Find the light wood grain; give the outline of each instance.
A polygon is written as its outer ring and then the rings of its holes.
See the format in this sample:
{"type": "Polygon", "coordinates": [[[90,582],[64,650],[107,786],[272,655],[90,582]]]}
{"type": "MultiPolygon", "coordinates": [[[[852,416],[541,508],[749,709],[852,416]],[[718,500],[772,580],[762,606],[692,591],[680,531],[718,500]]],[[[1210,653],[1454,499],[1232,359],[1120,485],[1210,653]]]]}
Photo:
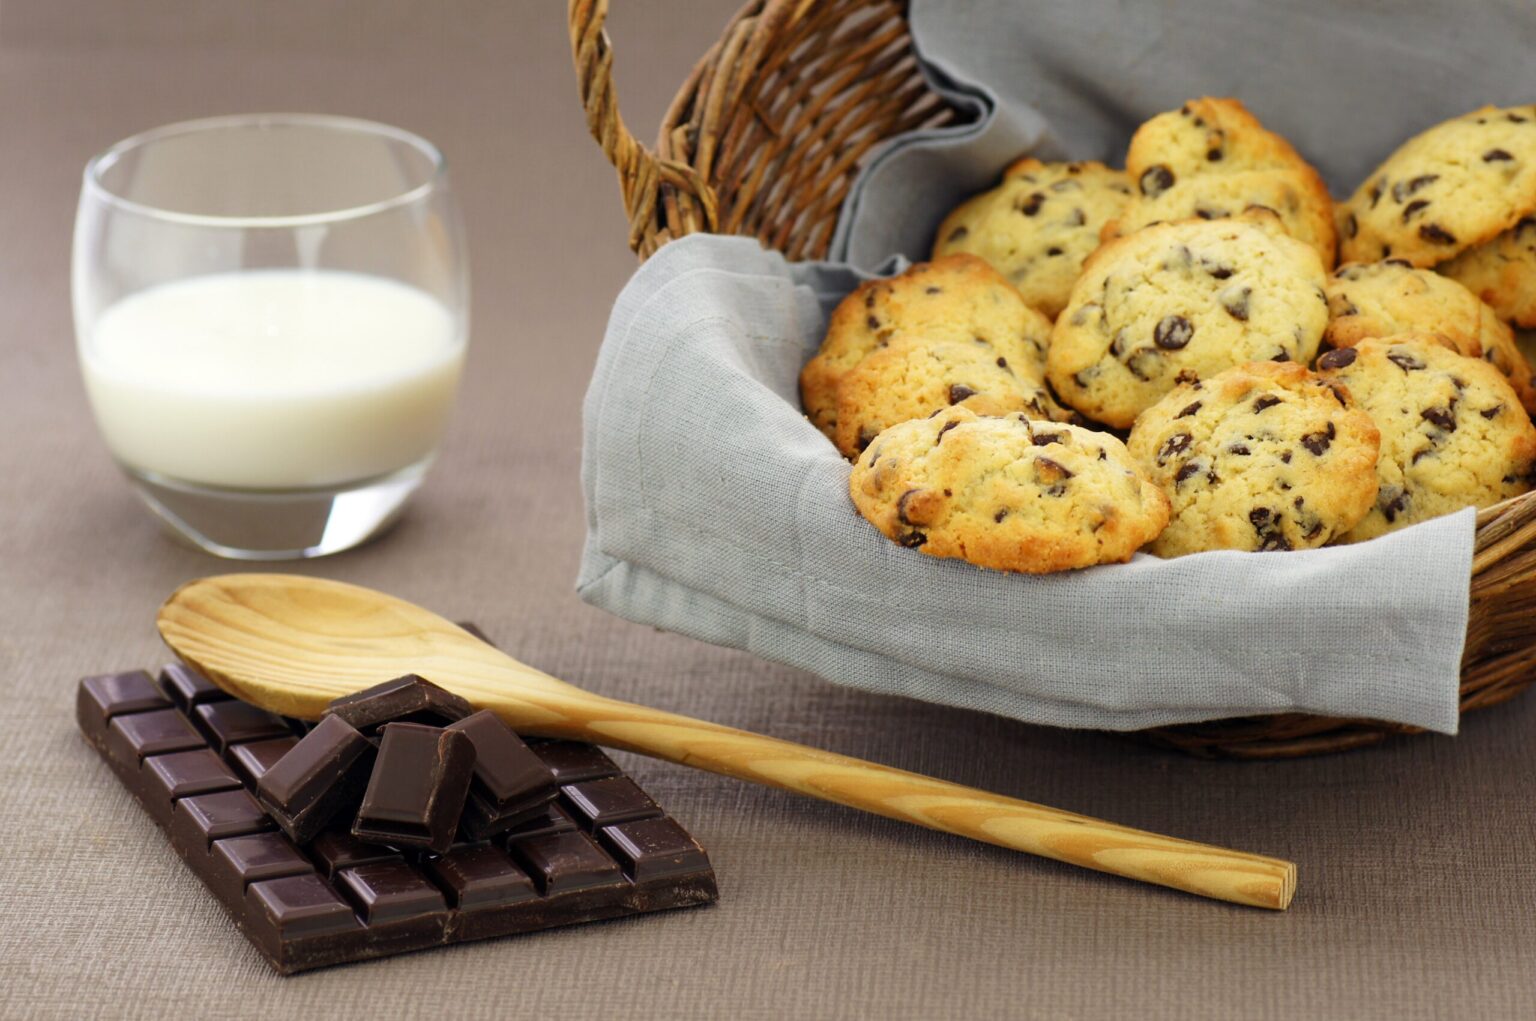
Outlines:
{"type": "Polygon", "coordinates": [[[1296,869],[1290,862],[1167,837],[755,734],[598,696],[516,661],[430,611],[366,588],[297,576],[242,574],[205,578],[182,587],[165,603],[158,616],[159,632],[174,651],[228,692],[283,715],[315,718],[331,699],[406,673],[417,673],[497,715],[523,733],[589,741],[816,797],[883,816],[1096,870],[1234,903],[1283,911],[1295,893],[1296,869]]]}

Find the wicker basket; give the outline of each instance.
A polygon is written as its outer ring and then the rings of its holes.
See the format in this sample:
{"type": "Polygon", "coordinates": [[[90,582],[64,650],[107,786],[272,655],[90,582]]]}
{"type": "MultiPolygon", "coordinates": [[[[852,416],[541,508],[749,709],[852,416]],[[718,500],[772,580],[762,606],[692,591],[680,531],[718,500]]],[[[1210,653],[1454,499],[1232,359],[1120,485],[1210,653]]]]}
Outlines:
{"type": "MultiPolygon", "coordinates": [[[[728,24],[721,38],[696,65],[666,112],[656,147],[648,150],[627,130],[617,110],[610,44],[604,32],[607,0],[569,0],[569,26],[579,85],[591,132],[616,168],[629,225],[629,244],[643,259],[674,237],[702,231],[750,236],[796,260],[825,255],[841,204],[866,156],[884,140],[913,129],[955,122],[960,115],[928,88],[914,57],[903,2],[888,0],[751,0],[728,24]]],[[[1460,701],[1462,712],[1499,704],[1536,680],[1536,500],[1535,491],[1478,513],[1460,701]]],[[[1260,758],[1300,756],[1362,747],[1416,729],[1370,721],[1287,714],[1160,728],[1139,733],[1146,740],[1197,755],[1260,758]]]]}

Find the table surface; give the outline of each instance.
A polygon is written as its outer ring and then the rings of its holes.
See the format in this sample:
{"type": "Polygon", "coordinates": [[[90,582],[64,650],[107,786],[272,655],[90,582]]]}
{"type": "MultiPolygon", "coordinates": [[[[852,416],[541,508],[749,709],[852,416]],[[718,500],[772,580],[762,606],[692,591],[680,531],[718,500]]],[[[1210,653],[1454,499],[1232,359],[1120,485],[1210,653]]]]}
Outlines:
{"type": "MultiPolygon", "coordinates": [[[[1510,1017],[1536,1014],[1535,697],[1469,718],[1459,739],[1408,738],[1374,750],[1304,761],[1243,764],[1198,762],[1105,735],[1057,731],[838,688],[810,675],[618,620],[580,603],[572,590],[582,538],[579,407],[610,302],[633,268],[612,173],[584,132],[557,2],[301,0],[196,7],[173,0],[8,0],[0,17],[0,445],[0,877],[0,1016],[210,1016],[300,1011],[392,1017],[439,1009],[457,1016],[1252,1016],[1510,1017]],[[80,166],[99,147],[144,127],[199,115],[265,109],[321,110],[399,122],[443,146],[466,212],[476,282],[470,373],[440,462],[398,529],[369,547],[297,569],[387,589],[456,618],[473,618],[517,657],[596,691],[1184,837],[1288,857],[1300,863],[1300,893],[1284,915],[1231,907],[1041,861],[663,763],[623,760],[710,849],[723,892],[713,908],[560,930],[280,979],[270,972],[75,731],[70,704],[79,675],[161,662],[152,612],[179,582],[231,566],[172,544],[130,494],[95,435],[73,360],[67,277],[70,228],[80,166]]],[[[629,121],[650,138],[666,101],[739,0],[648,0],[614,12],[618,80],[629,121]]]]}

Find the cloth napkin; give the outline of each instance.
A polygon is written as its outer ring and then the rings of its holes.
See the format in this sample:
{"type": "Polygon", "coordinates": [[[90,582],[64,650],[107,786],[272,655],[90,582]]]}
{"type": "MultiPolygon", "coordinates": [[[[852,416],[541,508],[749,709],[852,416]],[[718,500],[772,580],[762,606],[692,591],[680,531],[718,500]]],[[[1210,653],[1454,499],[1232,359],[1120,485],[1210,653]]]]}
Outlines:
{"type": "Polygon", "coordinates": [[[956,201],[991,183],[1016,154],[1118,160],[1135,124],[1196,94],[1237,95],[1313,160],[1343,195],[1407,134],[1483,103],[1508,104],[1536,99],[1536,13],[1525,0],[1448,4],[1386,0],[1352,6],[1317,0],[1135,2],[1109,0],[914,0],[913,34],[930,80],[975,117],[963,126],[903,135],[867,165],[843,210],[830,262],[792,264],[749,239],[696,235],[668,244],[642,266],[617,300],[585,403],[583,468],[588,534],[577,588],[586,601],[622,616],[810,670],[839,683],[1060,726],[1124,729],[1287,711],[1374,718],[1455,733],[1475,513],[1468,510],[1354,546],[1280,554],[1207,553],[1166,561],[1139,554],[1131,563],[1044,577],[1011,576],[897,547],[857,516],[847,495],[848,465],[800,413],[796,376],[819,344],[831,308],[864,277],[925,257],[936,224],[956,201]]]}

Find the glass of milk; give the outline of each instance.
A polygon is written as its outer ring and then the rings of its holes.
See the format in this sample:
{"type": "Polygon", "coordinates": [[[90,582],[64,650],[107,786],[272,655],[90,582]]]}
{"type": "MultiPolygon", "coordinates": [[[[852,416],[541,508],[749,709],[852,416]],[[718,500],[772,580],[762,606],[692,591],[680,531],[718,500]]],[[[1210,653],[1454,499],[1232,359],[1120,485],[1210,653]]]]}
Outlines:
{"type": "Polygon", "coordinates": [[[468,276],[461,225],[440,152],[423,138],[381,124],[339,117],[288,114],[233,116],[170,125],[122,141],[87,164],[75,230],[71,278],[78,351],[88,398],[109,449],[148,506],[179,536],[221,557],[260,560],[318,556],[352,547],[385,529],[421,482],[439,445],[457,390],[467,339],[468,276]]]}

